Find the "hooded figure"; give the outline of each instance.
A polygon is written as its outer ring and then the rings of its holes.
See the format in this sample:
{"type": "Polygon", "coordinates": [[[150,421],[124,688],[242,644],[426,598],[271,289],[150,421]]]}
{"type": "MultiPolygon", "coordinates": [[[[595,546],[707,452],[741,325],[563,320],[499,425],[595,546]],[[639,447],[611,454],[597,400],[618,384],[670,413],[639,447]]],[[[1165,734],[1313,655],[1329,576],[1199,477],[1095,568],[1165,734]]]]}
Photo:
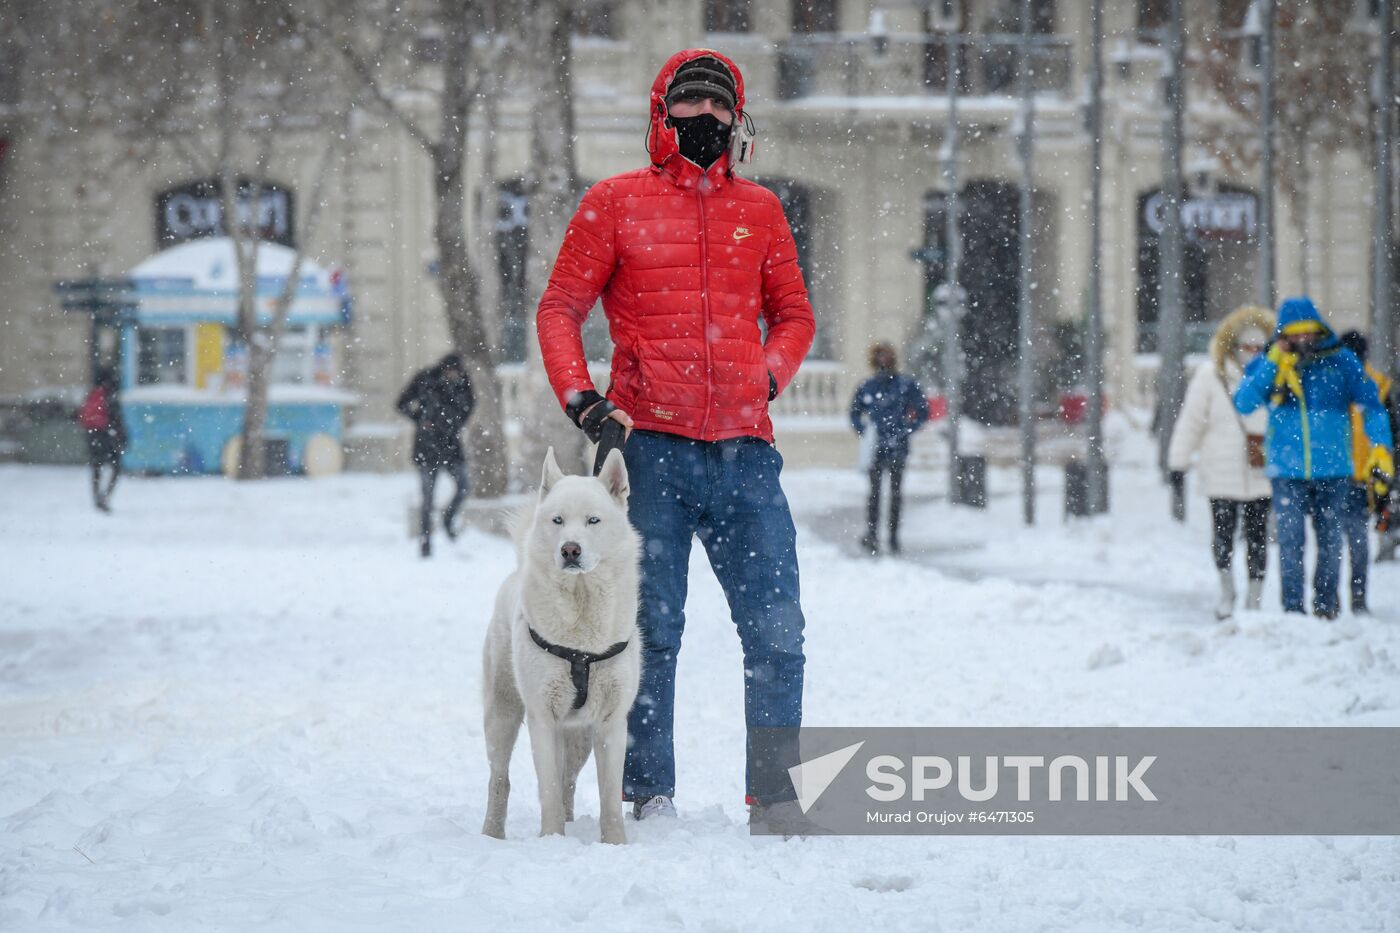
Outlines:
{"type": "Polygon", "coordinates": [[[455,537],[454,519],[469,493],[469,481],[460,434],[474,407],[474,396],[462,356],[450,352],[433,366],[418,372],[403,391],[397,403],[398,410],[415,423],[413,458],[419,472],[422,495],[420,507],[420,552],[424,558],[431,555],[432,509],[438,471],[446,471],[454,478],[455,492],[442,518],[443,529],[450,539],[455,537]]]}
{"type": "Polygon", "coordinates": [[[568,229],[536,315],[543,363],[558,400],[575,423],[602,399],[589,377],[581,336],[582,322],[600,296],[614,346],[605,408],[626,411],[634,427],[706,441],[747,436],[773,441],[768,403],[790,383],[814,339],[815,326],[791,231],[778,198],[770,190],[734,175],[730,144],[705,168],[683,155],[683,130],[669,114],[673,82],[686,64],[704,60],[703,74],[681,74],[677,91],[699,91],[697,78],[718,85],[716,67],[732,76],[734,125],[746,120],[743,77],[732,61],[714,50],[692,49],[676,53],[663,66],[652,85],[646,146],[651,165],[598,182],[586,194],[568,229]],[[760,314],[769,328],[765,341],[759,326],[760,314]]]}
{"type": "Polygon", "coordinates": [[[1263,351],[1275,326],[1273,315],[1265,308],[1245,305],[1224,318],[1211,339],[1209,360],[1199,366],[1192,377],[1171,436],[1167,460],[1174,484],[1180,484],[1196,458],[1201,487],[1210,500],[1213,530],[1212,551],[1222,587],[1215,614],[1221,620],[1234,614],[1235,586],[1232,564],[1236,530],[1242,520],[1246,547],[1248,585],[1245,608],[1260,609],[1267,556],[1267,530],[1271,488],[1264,471],[1263,443],[1267,428],[1267,414],[1261,410],[1244,417],[1234,409],[1233,396],[1248,365],[1263,351]]]}
{"type": "Polygon", "coordinates": [[[1272,348],[1248,366],[1234,397],[1236,409],[1245,416],[1267,405],[1269,410],[1266,473],[1272,481],[1274,510],[1277,514],[1284,610],[1304,612],[1303,548],[1305,516],[1311,516],[1318,543],[1313,610],[1319,617],[1334,619],[1339,611],[1338,585],[1342,518],[1353,468],[1351,406],[1359,406],[1371,451],[1366,472],[1393,477],[1390,426],[1376,387],[1353,352],[1343,347],[1309,298],[1296,296],[1281,303],[1272,348]]]}
{"type": "MultiPolygon", "coordinates": [[[[774,447],[769,403],[791,383],[814,338],[815,324],[790,228],[776,194],[734,174],[736,158],[752,151],[742,75],[731,59],[712,49],[687,49],[668,58],[652,85],[645,145],[651,164],[594,184],[570,222],[536,316],[543,365],[564,412],[595,441],[609,418],[633,429],[623,446],[630,480],[629,519],[643,538],[639,616],[645,647],[642,681],[631,715],[623,791],[639,819],[672,814],[676,779],[672,736],[677,655],[680,649],[691,544],[698,535],[725,592],[744,652],[745,716],[749,726],[800,726],[804,662],[795,532],[779,476],[783,460],[774,447]],[[583,321],[600,298],[614,349],[606,398],[591,383],[581,337],[583,321]]],[[[746,785],[754,819],[769,825],[796,806],[781,756],[761,755],[750,742],[746,785]]]]}
{"type": "Polygon", "coordinates": [[[1235,395],[1236,408],[1246,416],[1267,403],[1269,410],[1267,475],[1271,478],[1302,479],[1306,480],[1345,477],[1352,475],[1351,404],[1362,407],[1365,433],[1372,445],[1391,446],[1389,424],[1375,385],[1367,376],[1359,359],[1341,344],[1309,298],[1297,297],[1285,300],[1280,307],[1274,335],[1275,343],[1268,356],[1257,359],[1248,369],[1235,395]],[[1309,345],[1290,352],[1280,345],[1290,338],[1309,339],[1309,345]]]}

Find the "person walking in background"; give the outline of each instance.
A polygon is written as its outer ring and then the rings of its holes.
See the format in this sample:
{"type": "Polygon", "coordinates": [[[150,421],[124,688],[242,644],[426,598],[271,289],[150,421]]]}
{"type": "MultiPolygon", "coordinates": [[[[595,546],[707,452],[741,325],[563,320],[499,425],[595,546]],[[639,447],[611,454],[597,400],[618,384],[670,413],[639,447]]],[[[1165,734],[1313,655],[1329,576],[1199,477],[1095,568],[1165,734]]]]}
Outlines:
{"type": "Polygon", "coordinates": [[[1219,620],[1232,616],[1237,596],[1232,563],[1237,526],[1243,525],[1248,583],[1243,607],[1259,610],[1266,571],[1268,522],[1271,486],[1265,474],[1264,440],[1269,418],[1262,409],[1242,417],[1232,402],[1247,365],[1263,351],[1275,326],[1273,316],[1265,307],[1245,306],[1225,317],[1210,340],[1209,359],[1195,370],[1170,439],[1168,462],[1173,489],[1183,489],[1185,474],[1198,454],[1200,485],[1209,498],[1212,520],[1212,552],[1220,580],[1220,595],[1215,614],[1219,620]]]}
{"type": "Polygon", "coordinates": [[[1269,411],[1266,473],[1272,481],[1274,509],[1277,515],[1283,607],[1286,612],[1304,612],[1304,518],[1310,515],[1317,541],[1317,559],[1313,583],[1313,614],[1329,620],[1338,616],[1341,525],[1353,476],[1351,406],[1360,405],[1368,446],[1366,475],[1377,474],[1388,482],[1394,473],[1390,425],[1374,382],[1368,378],[1356,355],[1342,346],[1308,297],[1293,297],[1281,304],[1272,347],[1248,366],[1233,399],[1238,412],[1247,415],[1267,404],[1269,411]]]}
{"type": "Polygon", "coordinates": [[[471,415],[474,403],[472,388],[461,356],[451,352],[435,365],[417,373],[404,390],[397,402],[398,411],[415,422],[413,457],[420,476],[422,495],[420,510],[420,553],[425,558],[431,556],[432,510],[438,471],[447,471],[456,483],[453,496],[442,517],[443,528],[449,539],[456,539],[454,520],[470,489],[465,457],[460,438],[460,431],[471,415]]]}
{"type": "Polygon", "coordinates": [[[900,552],[899,527],[902,504],[902,477],[909,450],[909,437],[929,420],[929,406],[923,391],[914,379],[897,371],[897,359],[893,345],[880,341],[870,348],[869,362],[875,372],[856,389],[850,407],[851,422],[856,433],[864,439],[865,431],[873,431],[869,469],[870,490],[867,502],[867,529],[860,545],[871,554],[879,553],[878,531],[882,478],[885,473],[889,474],[890,500],[888,515],[889,547],[892,553],[900,552]]]}
{"type": "Polygon", "coordinates": [[[111,369],[103,368],[98,371],[95,381],[78,412],[78,422],[87,435],[92,494],[96,508],[105,513],[111,512],[110,500],[121,471],[121,459],[127,443],[127,432],[119,396],[116,376],[111,369]]]}
{"type": "MultiPolygon", "coordinates": [[[[1349,556],[1351,609],[1354,614],[1367,614],[1368,566],[1370,560],[1369,539],[1370,515],[1386,508],[1389,488],[1377,489],[1370,470],[1370,451],[1364,431],[1364,413],[1360,406],[1352,405],[1351,413],[1353,481],[1347,492],[1347,508],[1342,522],[1349,556]]],[[[1339,338],[1340,344],[1354,353],[1363,366],[1367,377],[1375,384],[1381,403],[1385,407],[1393,438],[1397,424],[1396,411],[1391,396],[1392,383],[1389,377],[1373,368],[1368,361],[1368,341],[1358,330],[1349,330],[1339,338]]]]}

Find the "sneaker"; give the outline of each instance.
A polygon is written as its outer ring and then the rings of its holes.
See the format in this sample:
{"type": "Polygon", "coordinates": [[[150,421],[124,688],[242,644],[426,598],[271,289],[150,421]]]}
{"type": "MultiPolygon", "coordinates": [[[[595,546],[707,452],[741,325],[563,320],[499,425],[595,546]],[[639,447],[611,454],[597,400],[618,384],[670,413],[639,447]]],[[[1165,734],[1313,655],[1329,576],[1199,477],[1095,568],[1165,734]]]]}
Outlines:
{"type": "Polygon", "coordinates": [[[1233,614],[1233,609],[1236,595],[1232,570],[1219,570],[1219,578],[1221,589],[1220,597],[1215,610],[1217,620],[1229,619],[1233,614]]]}
{"type": "Polygon", "coordinates": [[[1263,579],[1253,578],[1249,580],[1247,593],[1245,601],[1245,609],[1253,611],[1261,610],[1262,602],[1263,579]]]}
{"type": "Polygon", "coordinates": [[[804,838],[818,831],[816,826],[803,813],[797,801],[788,800],[769,804],[751,804],[749,811],[749,825],[751,834],[781,835],[786,839],[797,837],[804,838]]]}
{"type": "Polygon", "coordinates": [[[633,818],[638,821],[657,817],[664,818],[676,818],[677,812],[671,797],[656,795],[648,798],[635,800],[633,807],[633,818]]]}

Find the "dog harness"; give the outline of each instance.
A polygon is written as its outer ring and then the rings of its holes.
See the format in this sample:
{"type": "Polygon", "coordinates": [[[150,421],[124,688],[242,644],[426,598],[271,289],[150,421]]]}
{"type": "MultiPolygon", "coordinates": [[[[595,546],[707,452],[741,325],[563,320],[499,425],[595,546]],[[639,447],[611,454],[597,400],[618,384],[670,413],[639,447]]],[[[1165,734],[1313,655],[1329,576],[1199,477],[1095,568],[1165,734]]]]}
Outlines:
{"type": "Polygon", "coordinates": [[[570,666],[570,673],[575,692],[575,698],[571,709],[580,709],[588,699],[590,668],[592,664],[615,657],[628,647],[629,641],[616,643],[603,652],[596,654],[552,644],[539,635],[532,627],[527,626],[531,637],[538,646],[547,652],[568,662],[570,666]]]}

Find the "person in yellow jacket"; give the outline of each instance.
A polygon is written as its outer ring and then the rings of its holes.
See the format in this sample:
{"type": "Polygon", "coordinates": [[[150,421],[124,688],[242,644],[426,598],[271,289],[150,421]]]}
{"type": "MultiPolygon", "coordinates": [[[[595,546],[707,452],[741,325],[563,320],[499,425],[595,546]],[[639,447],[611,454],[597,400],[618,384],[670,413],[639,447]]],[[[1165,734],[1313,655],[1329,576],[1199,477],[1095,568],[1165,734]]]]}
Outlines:
{"type": "MultiPolygon", "coordinates": [[[[1343,520],[1343,529],[1350,560],[1350,598],[1353,615],[1368,613],[1367,601],[1369,552],[1369,519],[1377,498],[1383,499],[1389,489],[1375,487],[1373,477],[1370,473],[1371,448],[1364,433],[1363,411],[1354,404],[1351,408],[1353,481],[1349,490],[1343,520]]],[[[1341,345],[1352,351],[1363,364],[1367,377],[1376,384],[1381,402],[1391,416],[1393,431],[1395,410],[1391,397],[1391,379],[1374,368],[1367,360],[1368,342],[1358,330],[1350,330],[1338,338],[1341,345]]]]}

